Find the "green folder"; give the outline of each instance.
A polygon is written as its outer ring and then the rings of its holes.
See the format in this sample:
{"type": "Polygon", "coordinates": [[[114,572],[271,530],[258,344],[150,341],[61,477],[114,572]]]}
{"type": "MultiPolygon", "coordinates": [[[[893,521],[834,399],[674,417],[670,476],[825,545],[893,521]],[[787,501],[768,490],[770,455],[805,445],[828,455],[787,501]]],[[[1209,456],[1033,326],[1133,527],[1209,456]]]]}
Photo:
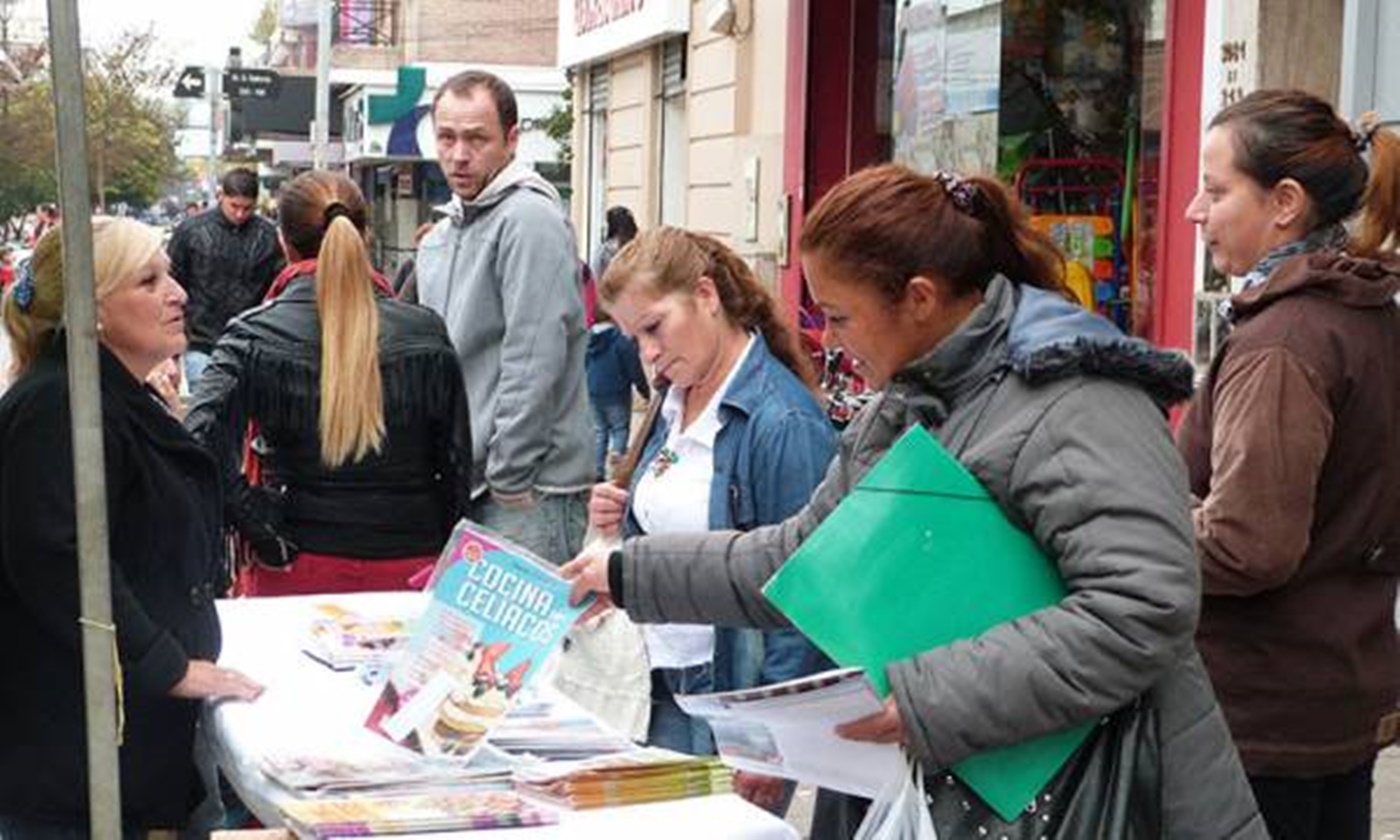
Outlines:
{"type": "MultiPolygon", "coordinates": [[[[982,484],[921,426],[916,425],[905,433],[766,584],[763,594],[838,665],[863,667],[882,697],[890,691],[883,666],[958,640],[972,638],[997,625],[1059,602],[1067,592],[1057,569],[1030,536],[1010,522],[982,484]]],[[[1008,822],[1025,809],[1094,728],[1091,722],[1032,740],[972,755],[950,769],[1008,822]]]]}

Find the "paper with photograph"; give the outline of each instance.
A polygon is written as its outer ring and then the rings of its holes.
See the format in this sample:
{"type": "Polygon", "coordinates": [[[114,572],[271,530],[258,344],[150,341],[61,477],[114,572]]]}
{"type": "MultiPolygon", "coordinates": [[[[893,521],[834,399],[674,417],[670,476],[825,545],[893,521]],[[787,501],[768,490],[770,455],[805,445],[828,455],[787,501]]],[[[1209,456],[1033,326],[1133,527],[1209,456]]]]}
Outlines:
{"type": "Polygon", "coordinates": [[[677,696],[676,701],[687,713],[704,718],[712,729],[718,751],[725,762],[738,770],[781,777],[872,798],[907,767],[898,746],[851,741],[836,735],[834,727],[880,711],[884,705],[861,669],[847,667],[758,688],[707,694],[677,696]]]}

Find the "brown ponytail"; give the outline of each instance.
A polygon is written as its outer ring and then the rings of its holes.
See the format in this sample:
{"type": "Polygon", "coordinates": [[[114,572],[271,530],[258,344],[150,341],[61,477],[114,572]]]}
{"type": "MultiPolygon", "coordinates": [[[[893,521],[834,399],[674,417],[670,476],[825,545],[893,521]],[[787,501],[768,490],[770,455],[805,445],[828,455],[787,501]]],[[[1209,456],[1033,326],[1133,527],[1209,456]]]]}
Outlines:
{"type": "Polygon", "coordinates": [[[990,178],[929,177],[898,165],[883,165],[861,170],[839,183],[820,200],[805,222],[799,246],[804,254],[820,254],[852,269],[852,275],[893,302],[902,299],[909,280],[916,276],[942,278],[958,298],[983,289],[997,273],[1018,284],[1062,291],[1063,258],[1051,239],[1030,226],[1022,209],[1000,183],[990,178]]]}
{"type": "Polygon", "coordinates": [[[815,373],[807,357],[801,353],[794,329],[781,315],[778,301],[760,284],[747,264],[722,242],[710,236],[670,227],[662,227],[640,233],[615,256],[599,283],[598,293],[604,304],[612,304],[635,281],[647,282],[659,296],[679,292],[692,293],[701,277],[709,277],[714,284],[726,317],[740,328],[760,332],[775,358],[811,387],[815,387],[815,373]]]}
{"type": "Polygon", "coordinates": [[[1366,140],[1370,150],[1370,172],[1362,212],[1351,248],[1354,254],[1373,258],[1381,256],[1383,252],[1400,249],[1400,136],[1393,131],[1372,127],[1366,140]]]}

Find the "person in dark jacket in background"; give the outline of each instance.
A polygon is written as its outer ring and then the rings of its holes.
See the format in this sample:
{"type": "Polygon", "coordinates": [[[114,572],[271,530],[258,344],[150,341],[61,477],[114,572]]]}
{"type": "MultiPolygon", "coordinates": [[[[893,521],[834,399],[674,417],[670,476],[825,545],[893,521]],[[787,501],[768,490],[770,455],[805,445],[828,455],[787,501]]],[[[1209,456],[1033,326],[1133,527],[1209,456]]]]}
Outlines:
{"type": "Polygon", "coordinates": [[[284,264],[275,226],[255,213],[259,187],[255,172],[241,167],[223,175],[219,200],[214,209],[186,219],[175,229],[168,247],[172,275],[185,288],[188,298],[186,324],[189,345],[185,353],[185,377],[191,389],[197,384],[220,333],[232,317],[260,302],[284,264]]]}
{"type": "Polygon", "coordinates": [[[1204,591],[1198,642],[1263,813],[1275,840],[1369,838],[1373,766],[1388,715],[1394,741],[1395,709],[1400,690],[1400,644],[1395,625],[1395,591],[1400,572],[1400,312],[1393,298],[1400,289],[1400,262],[1395,251],[1400,222],[1400,137],[1369,124],[1355,131],[1323,100],[1297,91],[1258,91],[1216,114],[1202,148],[1203,187],[1188,209],[1220,272],[1244,278],[1244,289],[1230,300],[1231,330],[1179,431],[1179,445],[1190,470],[1195,538],[1204,591]],[[1353,237],[1341,225],[1360,209],[1362,213],[1353,237]]]}
{"type": "Polygon", "coordinates": [[[633,388],[645,399],[650,398],[650,388],[642,367],[636,341],[619,330],[606,310],[600,308],[597,312],[597,321],[591,328],[585,363],[590,404],[593,410],[596,438],[596,479],[601,482],[608,479],[609,461],[615,461],[626,451],[630,437],[633,388]]]}
{"type": "MultiPolygon", "coordinates": [[[[141,383],[154,367],[184,349],[183,292],[169,275],[158,232],[131,219],[93,218],[93,236],[114,636],[120,679],[120,761],[123,833],[131,838],[153,829],[182,829],[204,794],[191,752],[201,699],[254,699],[262,688],[236,671],[217,667],[221,634],[213,600],[224,593],[219,482],[215,463],[141,383]]],[[[0,667],[6,683],[0,701],[0,836],[10,840],[86,837],[88,823],[75,494],[66,354],[61,226],[41,237],[31,263],[8,292],[2,309],[19,377],[0,403],[0,544],[0,667]]]]}
{"type": "Polygon", "coordinates": [[[468,410],[460,368],[442,320],[428,309],[394,299],[386,281],[373,272],[364,241],[369,209],[357,186],[342,175],[311,171],[289,182],[281,194],[281,231],[291,265],[271,290],[269,302],[234,319],[216,346],[209,368],[196,389],[185,425],[216,454],[225,474],[229,518],[257,556],[245,579],[250,594],[266,595],[408,588],[410,577],[433,563],[466,505],[471,446],[468,410]],[[261,486],[240,473],[244,438],[250,420],[259,430],[252,448],[260,454],[261,486]]]}

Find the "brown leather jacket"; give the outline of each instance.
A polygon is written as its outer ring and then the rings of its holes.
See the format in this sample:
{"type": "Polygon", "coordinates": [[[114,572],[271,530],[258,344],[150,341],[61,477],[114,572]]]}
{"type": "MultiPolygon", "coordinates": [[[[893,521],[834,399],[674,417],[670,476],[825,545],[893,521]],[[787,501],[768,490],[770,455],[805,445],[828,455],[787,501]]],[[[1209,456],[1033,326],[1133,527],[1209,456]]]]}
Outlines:
{"type": "Polygon", "coordinates": [[[1205,591],[1197,640],[1248,773],[1304,778],[1356,768],[1376,751],[1377,720],[1394,707],[1400,685],[1400,647],[1394,621],[1396,581],[1400,568],[1400,311],[1393,298],[1400,289],[1400,267],[1329,250],[1292,258],[1280,265],[1265,283],[1235,297],[1236,324],[1179,431],[1179,447],[1190,469],[1194,526],[1205,591]]]}

